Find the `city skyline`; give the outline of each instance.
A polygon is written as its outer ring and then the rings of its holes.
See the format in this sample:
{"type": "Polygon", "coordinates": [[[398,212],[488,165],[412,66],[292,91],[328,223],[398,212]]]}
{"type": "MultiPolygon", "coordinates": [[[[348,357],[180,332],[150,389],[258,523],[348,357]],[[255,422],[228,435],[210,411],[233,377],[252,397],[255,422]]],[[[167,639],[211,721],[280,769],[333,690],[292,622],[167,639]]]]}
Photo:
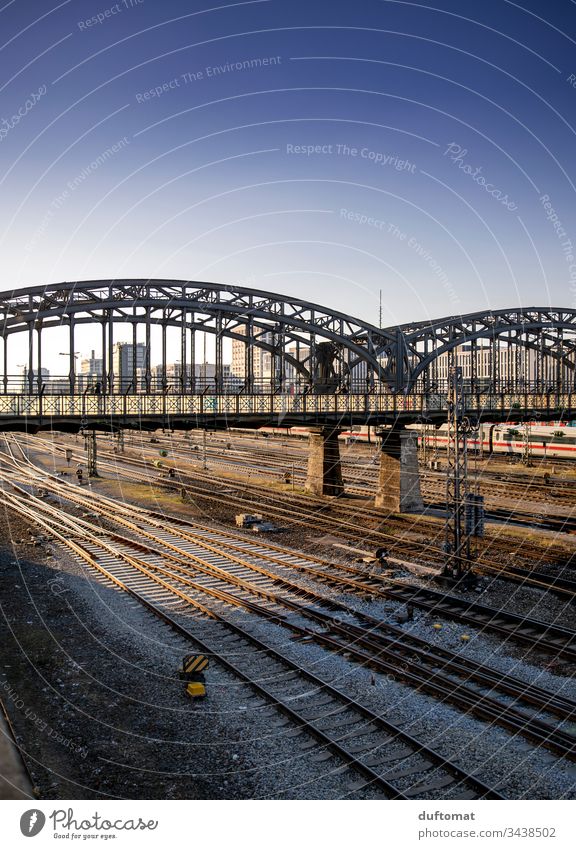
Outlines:
{"type": "MultiPolygon", "coordinates": [[[[509,382],[514,385],[530,387],[540,380],[554,381],[561,378],[570,382],[572,371],[567,363],[558,373],[558,365],[550,361],[542,367],[536,350],[526,349],[513,345],[501,346],[494,359],[491,345],[481,341],[474,344],[467,343],[455,348],[453,365],[460,366],[464,387],[472,381],[486,381],[487,386],[491,378],[509,382]]],[[[182,364],[181,359],[171,360],[164,362],[149,362],[150,386],[155,391],[162,389],[170,391],[202,392],[209,388],[215,389],[218,372],[217,364],[206,359],[182,364]]],[[[137,343],[137,355],[134,359],[133,344],[125,339],[114,342],[112,359],[115,392],[146,392],[146,347],[144,343],[137,343]]],[[[281,388],[287,390],[304,388],[306,381],[288,361],[284,361],[279,372],[274,369],[272,353],[262,348],[255,348],[252,354],[253,391],[259,392],[281,388]]],[[[80,391],[101,393],[108,390],[103,380],[103,361],[93,348],[88,356],[75,352],[76,373],[75,381],[80,391]]],[[[232,340],[230,361],[222,360],[223,389],[243,391],[246,386],[246,344],[239,340],[232,340]]],[[[429,374],[430,387],[446,387],[452,362],[448,352],[439,355],[429,374]]],[[[69,374],[64,372],[53,373],[43,365],[41,369],[41,385],[52,392],[69,393],[69,374]]],[[[34,393],[38,387],[38,369],[29,370],[28,364],[18,365],[22,391],[26,392],[31,383],[34,393]]],[[[288,346],[286,352],[291,358],[306,365],[310,352],[310,346],[288,346]]],[[[367,375],[361,363],[352,372],[353,385],[357,388],[362,385],[367,375]]],[[[273,333],[264,335],[264,340],[268,345],[273,341],[273,333]]]]}

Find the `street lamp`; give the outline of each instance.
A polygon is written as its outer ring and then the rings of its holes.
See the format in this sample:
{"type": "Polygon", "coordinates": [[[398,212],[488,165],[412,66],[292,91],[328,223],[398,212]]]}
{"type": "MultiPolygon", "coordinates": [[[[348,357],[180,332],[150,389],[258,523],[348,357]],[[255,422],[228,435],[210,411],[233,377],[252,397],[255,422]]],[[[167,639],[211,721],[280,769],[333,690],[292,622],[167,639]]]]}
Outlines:
{"type": "Polygon", "coordinates": [[[74,365],[70,364],[69,376],[70,386],[70,393],[73,394],[74,392],[74,385],[76,373],[75,360],[80,356],[80,352],[74,352],[70,351],[68,352],[59,352],[59,356],[65,356],[69,358],[74,357],[74,365]]]}
{"type": "Polygon", "coordinates": [[[206,336],[206,332],[204,332],[203,337],[203,356],[202,375],[203,385],[203,391],[205,391],[207,387],[207,363],[206,336]]]}
{"type": "Polygon", "coordinates": [[[80,355],[80,352],[59,352],[60,357],[61,356],[65,356],[69,358],[73,356],[75,361],[80,355]]]}
{"type": "Polygon", "coordinates": [[[23,369],[22,378],[21,391],[24,392],[26,391],[28,368],[27,364],[16,364],[16,368],[23,369]]]}

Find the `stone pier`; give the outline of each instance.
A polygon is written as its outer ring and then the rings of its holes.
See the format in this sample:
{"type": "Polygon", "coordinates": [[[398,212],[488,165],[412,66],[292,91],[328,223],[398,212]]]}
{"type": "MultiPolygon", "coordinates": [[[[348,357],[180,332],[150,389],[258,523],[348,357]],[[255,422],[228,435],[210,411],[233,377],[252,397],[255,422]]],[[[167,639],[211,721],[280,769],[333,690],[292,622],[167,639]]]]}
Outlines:
{"type": "Polygon", "coordinates": [[[393,429],[381,431],[382,439],[379,476],[375,501],[375,506],[390,512],[417,512],[423,510],[418,463],[418,439],[416,431],[393,429]]]}
{"type": "Polygon", "coordinates": [[[307,478],[305,488],[316,495],[340,496],[344,491],[342,476],[338,438],[340,430],[326,427],[310,428],[309,439],[309,448],[307,478]]]}

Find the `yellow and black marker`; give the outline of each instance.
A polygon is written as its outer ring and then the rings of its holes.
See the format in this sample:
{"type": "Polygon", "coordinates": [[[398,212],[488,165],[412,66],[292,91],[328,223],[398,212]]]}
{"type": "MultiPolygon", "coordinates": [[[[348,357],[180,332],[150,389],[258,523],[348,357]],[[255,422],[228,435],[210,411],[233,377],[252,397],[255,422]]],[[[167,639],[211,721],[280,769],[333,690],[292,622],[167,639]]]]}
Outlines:
{"type": "Polygon", "coordinates": [[[191,673],[195,672],[199,673],[206,669],[209,665],[209,661],[207,657],[203,655],[187,655],[183,661],[183,671],[186,673],[191,673]]]}
{"type": "Polygon", "coordinates": [[[209,659],[204,655],[186,655],[183,660],[182,669],[179,673],[180,677],[186,682],[186,691],[189,696],[193,698],[198,698],[206,696],[205,678],[203,672],[209,667],[209,659]]]}

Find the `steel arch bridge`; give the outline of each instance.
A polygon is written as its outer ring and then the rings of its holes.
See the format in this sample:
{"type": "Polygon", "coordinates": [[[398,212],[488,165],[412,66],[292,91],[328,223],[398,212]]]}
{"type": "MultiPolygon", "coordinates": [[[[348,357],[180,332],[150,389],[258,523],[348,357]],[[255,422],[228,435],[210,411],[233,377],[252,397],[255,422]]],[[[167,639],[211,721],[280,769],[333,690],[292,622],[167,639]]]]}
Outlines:
{"type": "Polygon", "coordinates": [[[576,310],[532,307],[481,312],[404,325],[398,328],[404,339],[411,365],[406,374],[406,386],[414,386],[420,379],[426,387],[439,374],[438,363],[443,358],[449,361],[455,350],[464,348],[466,352],[465,361],[470,386],[474,391],[485,387],[495,391],[505,385],[512,389],[531,384],[534,388],[550,388],[554,386],[560,390],[574,390],[576,374],[576,310]]]}
{"type": "Polygon", "coordinates": [[[0,327],[3,361],[0,391],[0,419],[45,420],[127,418],[193,421],[275,420],[291,423],[316,421],[385,422],[399,417],[442,419],[446,415],[445,392],[449,367],[456,362],[462,365],[464,390],[477,417],[541,415],[548,418],[574,414],[576,378],[576,310],[540,307],[490,311],[383,328],[311,302],[245,287],[178,280],[119,279],[62,283],[0,293],[0,327]],[[99,326],[99,371],[88,378],[77,370],[76,347],[83,325],[99,326]],[[47,378],[43,369],[43,334],[58,327],[68,372],[57,380],[47,378]],[[10,340],[19,333],[27,335],[28,359],[22,376],[10,374],[10,340]],[[214,338],[214,372],[207,376],[206,356],[198,358],[199,340],[214,338]],[[131,358],[119,359],[116,338],[119,326],[129,327],[131,358]],[[167,363],[168,337],[179,337],[179,362],[167,363]],[[225,339],[232,340],[235,359],[232,374],[224,362],[223,347],[225,339]],[[156,347],[158,366],[151,360],[156,347]]]}
{"type": "MultiPolygon", "coordinates": [[[[40,381],[42,352],[41,337],[43,331],[56,326],[67,326],[69,333],[69,376],[71,393],[76,389],[75,334],[79,324],[100,324],[102,336],[101,350],[103,383],[112,394],[118,388],[113,361],[114,327],[118,324],[131,325],[134,346],[139,325],[144,326],[145,348],[142,381],[146,390],[163,389],[162,381],[152,381],[151,342],[152,328],[159,327],[162,335],[161,372],[166,373],[166,334],[169,327],[180,330],[181,389],[191,384],[195,376],[193,368],[185,369],[196,363],[195,333],[213,334],[216,343],[214,384],[218,393],[225,390],[221,340],[228,338],[244,344],[245,354],[242,369],[246,391],[254,388],[257,372],[254,361],[254,350],[266,351],[274,360],[268,390],[282,390],[286,367],[290,366],[312,387],[321,388],[326,381],[333,392],[344,383],[347,361],[363,362],[372,374],[379,372],[377,352],[395,341],[394,334],[339,312],[308,302],[258,290],[220,284],[162,280],[111,280],[61,284],[0,293],[0,325],[5,349],[12,334],[26,332],[29,338],[30,357],[27,369],[28,376],[36,373],[36,381],[30,379],[31,387],[40,381]]],[[[4,384],[7,377],[5,356],[4,384]]]]}

